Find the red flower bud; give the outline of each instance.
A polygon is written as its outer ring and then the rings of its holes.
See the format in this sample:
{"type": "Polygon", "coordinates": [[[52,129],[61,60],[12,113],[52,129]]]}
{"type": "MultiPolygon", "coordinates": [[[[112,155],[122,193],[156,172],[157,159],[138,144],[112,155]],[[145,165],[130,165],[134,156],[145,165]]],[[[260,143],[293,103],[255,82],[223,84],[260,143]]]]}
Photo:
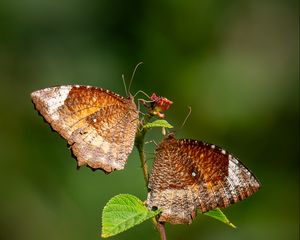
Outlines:
{"type": "Polygon", "coordinates": [[[160,118],[164,118],[164,114],[160,112],[162,112],[166,111],[173,103],[173,102],[164,97],[159,97],[154,92],[150,98],[152,101],[151,105],[152,107],[151,113],[154,115],[156,115],[160,118]]]}

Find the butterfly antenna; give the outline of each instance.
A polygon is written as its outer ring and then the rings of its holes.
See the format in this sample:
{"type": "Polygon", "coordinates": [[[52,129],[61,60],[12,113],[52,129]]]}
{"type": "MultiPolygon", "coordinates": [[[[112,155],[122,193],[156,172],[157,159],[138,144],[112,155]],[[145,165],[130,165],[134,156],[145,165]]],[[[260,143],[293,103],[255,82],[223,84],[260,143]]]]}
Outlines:
{"type": "Polygon", "coordinates": [[[188,107],[189,111],[182,124],[180,128],[181,130],[183,128],[190,115],[191,115],[192,109],[189,105],[188,107]]]}
{"type": "Polygon", "coordinates": [[[123,85],[124,85],[125,91],[126,96],[129,96],[128,93],[126,85],[125,77],[123,73],[122,75],[123,85]]]}
{"type": "Polygon", "coordinates": [[[133,79],[136,71],[138,67],[142,64],[143,64],[143,62],[139,62],[136,66],[132,74],[128,88],[128,92],[130,93],[130,90],[132,82],[133,79]]]}

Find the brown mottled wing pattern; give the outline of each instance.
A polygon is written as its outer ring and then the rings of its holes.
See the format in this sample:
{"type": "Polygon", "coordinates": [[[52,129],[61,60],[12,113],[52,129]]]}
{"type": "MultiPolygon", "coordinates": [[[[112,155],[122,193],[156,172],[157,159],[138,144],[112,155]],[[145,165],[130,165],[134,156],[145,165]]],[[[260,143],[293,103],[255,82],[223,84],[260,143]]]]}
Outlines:
{"type": "Polygon", "coordinates": [[[149,208],[155,207],[162,210],[159,220],[176,224],[191,223],[196,214],[196,209],[205,212],[215,208],[223,208],[246,198],[256,192],[260,186],[258,181],[252,173],[238,160],[221,148],[203,142],[192,140],[176,140],[173,136],[169,136],[158,146],[151,175],[149,181],[149,190],[147,204],[149,208]]]}
{"type": "Polygon", "coordinates": [[[87,165],[94,169],[101,169],[108,173],[114,170],[118,170],[123,169],[128,157],[132,150],[138,122],[138,111],[132,98],[124,98],[110,91],[99,88],[87,86],[70,85],[68,86],[60,86],[48,88],[36,91],[31,94],[32,101],[38,111],[51,126],[51,127],[67,140],[78,162],[78,166],[87,165]]]}

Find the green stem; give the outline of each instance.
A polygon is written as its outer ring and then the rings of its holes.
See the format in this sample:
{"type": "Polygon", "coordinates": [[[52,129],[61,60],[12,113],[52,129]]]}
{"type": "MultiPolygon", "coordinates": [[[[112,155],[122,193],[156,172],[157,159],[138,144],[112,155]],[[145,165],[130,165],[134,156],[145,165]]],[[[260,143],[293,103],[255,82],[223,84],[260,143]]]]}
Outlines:
{"type": "Polygon", "coordinates": [[[138,150],[141,163],[141,165],[143,172],[144,178],[146,185],[147,188],[148,186],[149,175],[148,172],[148,166],[146,160],[144,149],[144,143],[146,131],[147,130],[143,129],[138,134],[135,141],[135,146],[136,146],[138,150]]]}
{"type": "MultiPolygon", "coordinates": [[[[139,154],[141,165],[143,172],[143,174],[146,185],[147,190],[148,190],[149,176],[147,163],[144,149],[145,139],[145,135],[147,131],[147,129],[144,129],[143,126],[144,125],[150,120],[151,116],[149,115],[147,115],[143,123],[140,127],[141,130],[139,130],[136,136],[135,141],[135,146],[137,147],[139,154]]],[[[159,222],[156,218],[153,218],[152,221],[160,235],[160,239],[163,240],[167,240],[165,228],[165,226],[164,224],[159,222]]]]}

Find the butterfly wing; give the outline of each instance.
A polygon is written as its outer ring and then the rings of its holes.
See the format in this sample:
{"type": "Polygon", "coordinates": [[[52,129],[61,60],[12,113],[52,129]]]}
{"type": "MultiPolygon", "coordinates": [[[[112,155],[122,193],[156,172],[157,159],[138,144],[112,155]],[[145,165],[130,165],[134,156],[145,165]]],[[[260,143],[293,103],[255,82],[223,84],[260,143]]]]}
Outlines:
{"type": "Polygon", "coordinates": [[[134,101],[130,98],[124,98],[112,92],[100,88],[85,86],[77,86],[70,85],[66,86],[60,86],[42,89],[32,93],[31,97],[36,109],[44,118],[49,123],[51,127],[67,140],[78,162],[78,166],[87,165],[94,169],[101,169],[106,172],[110,172],[116,169],[123,169],[128,157],[132,150],[138,122],[138,112],[134,101]]]}
{"type": "Polygon", "coordinates": [[[154,207],[163,210],[159,220],[169,222],[175,224],[191,223],[196,214],[196,209],[205,212],[215,208],[223,208],[246,198],[256,192],[259,188],[259,182],[251,172],[238,160],[224,150],[215,146],[198,141],[192,140],[177,140],[173,137],[169,135],[158,147],[151,175],[149,181],[149,187],[150,191],[148,195],[147,204],[150,208],[154,207]]]}

